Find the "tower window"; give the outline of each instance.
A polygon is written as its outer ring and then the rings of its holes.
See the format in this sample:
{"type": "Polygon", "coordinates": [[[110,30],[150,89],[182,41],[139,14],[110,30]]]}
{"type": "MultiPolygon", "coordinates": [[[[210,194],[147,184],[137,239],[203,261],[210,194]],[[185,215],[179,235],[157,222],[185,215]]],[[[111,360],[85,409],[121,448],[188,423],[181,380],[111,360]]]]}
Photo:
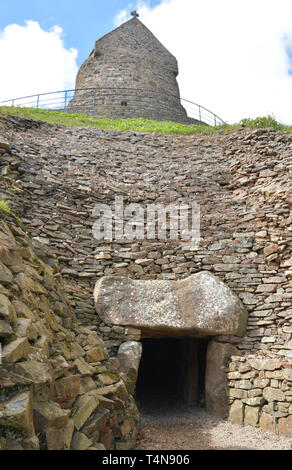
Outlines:
{"type": "Polygon", "coordinates": [[[127,101],[122,101],[121,104],[121,106],[127,106],[127,101]]]}

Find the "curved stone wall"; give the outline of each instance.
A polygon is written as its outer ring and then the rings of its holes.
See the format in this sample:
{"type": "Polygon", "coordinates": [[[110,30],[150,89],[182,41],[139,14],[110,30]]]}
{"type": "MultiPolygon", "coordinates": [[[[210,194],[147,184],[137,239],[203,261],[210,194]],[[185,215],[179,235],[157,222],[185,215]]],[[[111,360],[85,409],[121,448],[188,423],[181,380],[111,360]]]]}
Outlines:
{"type": "Polygon", "coordinates": [[[32,237],[50,247],[58,257],[68,288],[68,298],[80,322],[87,327],[97,327],[111,356],[115,357],[121,344],[127,341],[139,341],[142,332],[135,328],[106,324],[96,315],[93,299],[94,284],[102,277],[115,275],[144,280],[178,280],[200,271],[208,271],[219,277],[242,301],[248,311],[247,331],[243,337],[222,335],[213,340],[223,350],[227,388],[229,395],[230,419],[271,429],[279,433],[291,433],[291,357],[291,301],[292,295],[291,274],[291,214],[291,135],[270,129],[242,129],[226,134],[217,133],[211,136],[173,136],[92,129],[70,129],[12,117],[0,118],[0,127],[12,146],[10,151],[3,150],[1,160],[1,197],[6,199],[25,223],[32,237]],[[116,195],[124,197],[125,204],[139,203],[144,207],[150,203],[189,202],[194,200],[201,206],[201,242],[195,251],[182,249],[180,241],[159,239],[97,241],[92,234],[94,206],[98,203],[109,204],[113,209],[116,195]],[[275,367],[263,362],[262,369],[252,360],[258,357],[263,361],[277,361],[275,367]],[[231,357],[227,360],[224,351],[234,347],[231,357]]]}

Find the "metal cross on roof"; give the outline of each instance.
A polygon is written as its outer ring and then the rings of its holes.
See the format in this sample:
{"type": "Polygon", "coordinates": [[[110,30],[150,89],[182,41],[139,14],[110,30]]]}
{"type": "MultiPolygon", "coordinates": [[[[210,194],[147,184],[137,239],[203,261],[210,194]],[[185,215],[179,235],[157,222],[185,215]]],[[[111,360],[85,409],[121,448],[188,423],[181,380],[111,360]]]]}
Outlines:
{"type": "Polygon", "coordinates": [[[138,18],[139,16],[138,12],[135,10],[131,12],[131,16],[135,17],[133,18],[138,18]]]}

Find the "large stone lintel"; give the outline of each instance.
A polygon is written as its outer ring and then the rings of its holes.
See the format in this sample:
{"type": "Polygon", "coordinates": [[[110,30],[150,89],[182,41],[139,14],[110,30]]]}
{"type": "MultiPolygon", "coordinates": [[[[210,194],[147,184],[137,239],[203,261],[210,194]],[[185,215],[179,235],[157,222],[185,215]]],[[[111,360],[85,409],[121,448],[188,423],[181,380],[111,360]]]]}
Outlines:
{"type": "Polygon", "coordinates": [[[182,280],[175,281],[153,280],[135,280],[125,277],[118,277],[110,276],[101,278],[96,284],[94,294],[96,311],[102,320],[109,324],[135,327],[147,332],[151,331],[162,336],[184,336],[203,337],[221,335],[227,335],[244,336],[247,320],[247,311],[238,297],[220,279],[206,271],[202,271],[182,280]]]}

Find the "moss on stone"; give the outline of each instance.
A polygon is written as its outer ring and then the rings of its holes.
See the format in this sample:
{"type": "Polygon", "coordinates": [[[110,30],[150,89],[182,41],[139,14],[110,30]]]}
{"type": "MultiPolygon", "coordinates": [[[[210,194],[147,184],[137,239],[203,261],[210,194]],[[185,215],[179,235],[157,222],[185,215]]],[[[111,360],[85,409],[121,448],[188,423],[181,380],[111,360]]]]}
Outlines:
{"type": "Polygon", "coordinates": [[[128,391],[133,397],[135,395],[136,387],[136,383],[133,381],[128,377],[126,377],[125,379],[125,383],[128,391]]]}

